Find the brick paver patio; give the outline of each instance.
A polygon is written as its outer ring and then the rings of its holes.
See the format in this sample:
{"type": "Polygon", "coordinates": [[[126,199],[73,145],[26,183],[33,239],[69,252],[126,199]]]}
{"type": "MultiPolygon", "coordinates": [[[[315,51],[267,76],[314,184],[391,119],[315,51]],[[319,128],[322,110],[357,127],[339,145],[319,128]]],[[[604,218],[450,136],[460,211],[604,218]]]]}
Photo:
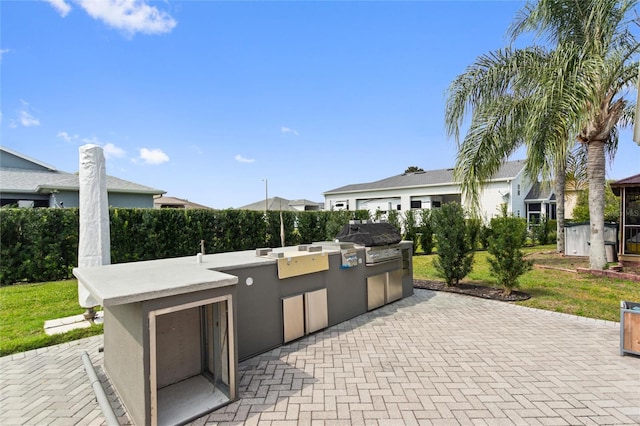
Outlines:
{"type": "MultiPolygon", "coordinates": [[[[241,363],[239,367],[239,390],[241,399],[192,423],[196,425],[212,424],[407,425],[610,425],[640,424],[640,357],[619,355],[619,323],[594,320],[446,293],[416,290],[415,295],[241,363]]],[[[0,424],[42,425],[47,424],[103,424],[103,418],[82,365],[80,355],[87,350],[102,380],[102,336],[98,336],[66,344],[0,358],[0,424]]],[[[109,386],[107,391],[123,425],[129,420],[109,386]]]]}

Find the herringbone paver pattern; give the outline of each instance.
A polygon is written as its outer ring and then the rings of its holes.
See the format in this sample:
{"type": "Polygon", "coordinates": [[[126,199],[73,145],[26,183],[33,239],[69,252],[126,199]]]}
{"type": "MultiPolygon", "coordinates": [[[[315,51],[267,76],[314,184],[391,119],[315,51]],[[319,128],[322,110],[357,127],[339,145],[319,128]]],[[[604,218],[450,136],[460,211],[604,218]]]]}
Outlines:
{"type": "MultiPolygon", "coordinates": [[[[244,362],[239,365],[239,400],[198,420],[192,424],[331,425],[605,425],[640,424],[640,357],[619,356],[619,324],[586,319],[445,293],[417,290],[415,295],[244,362]]],[[[88,350],[100,376],[102,357],[96,352],[102,338],[96,337],[61,346],[0,359],[0,424],[99,424],[103,422],[80,360],[81,351],[88,350]]],[[[128,420],[110,388],[117,414],[128,420]]]]}
{"type": "MultiPolygon", "coordinates": [[[[102,363],[102,354],[99,350],[103,343],[102,335],[68,343],[26,352],[0,358],[0,425],[100,425],[104,423],[102,413],[97,403],[89,380],[82,363],[81,354],[86,351],[90,356],[99,377],[106,384],[105,388],[110,388],[100,367],[102,363]]],[[[116,414],[122,416],[123,422],[128,423],[127,418],[112,390],[111,397],[116,414]]]]}

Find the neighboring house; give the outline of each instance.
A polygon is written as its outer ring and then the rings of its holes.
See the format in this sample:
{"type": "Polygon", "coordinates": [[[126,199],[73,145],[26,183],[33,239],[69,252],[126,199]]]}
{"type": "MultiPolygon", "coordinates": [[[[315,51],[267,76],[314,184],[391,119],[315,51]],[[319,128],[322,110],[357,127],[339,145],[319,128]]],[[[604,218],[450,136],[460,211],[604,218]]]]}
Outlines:
{"type": "Polygon", "coordinates": [[[527,216],[526,216],[528,223],[535,223],[540,221],[542,216],[552,219],[556,219],[556,197],[550,185],[543,185],[537,181],[532,186],[525,198],[525,201],[527,216]]]}
{"type": "MultiPolygon", "coordinates": [[[[457,202],[468,206],[467,200],[463,200],[459,183],[455,182],[452,169],[446,169],[405,173],[369,183],[353,184],[334,189],[324,193],[326,210],[352,210],[367,209],[373,217],[377,211],[384,215],[390,210],[396,210],[400,213],[410,210],[439,208],[444,203],[457,202]]],[[[483,187],[480,197],[480,216],[487,220],[498,214],[501,205],[506,203],[508,212],[518,217],[538,218],[541,213],[555,219],[555,195],[543,193],[539,188],[532,192],[534,185],[527,180],[524,175],[525,161],[507,161],[494,176],[483,187]]]]}
{"type": "Polygon", "coordinates": [[[291,200],[288,205],[298,211],[314,211],[323,210],[324,203],[319,203],[315,202],[305,199],[300,199],[296,200],[291,200]]]}
{"type": "Polygon", "coordinates": [[[186,209],[212,209],[206,206],[191,202],[187,200],[174,197],[170,197],[161,195],[156,195],[158,196],[154,196],[154,208],[163,208],[186,209]]]}
{"type": "MultiPolygon", "coordinates": [[[[322,209],[323,204],[304,199],[298,200],[290,200],[279,197],[271,197],[266,200],[268,208],[268,210],[281,211],[297,211],[320,210],[322,209]]],[[[238,208],[237,209],[265,211],[265,200],[261,200],[238,208]]]]}
{"type": "MultiPolygon", "coordinates": [[[[79,179],[77,174],[60,171],[52,166],[31,158],[5,147],[0,147],[0,206],[11,205],[16,205],[20,207],[79,207],[79,179]]],[[[110,176],[107,176],[108,205],[115,207],[134,208],[153,208],[153,196],[164,194],[164,191],[145,186],[110,176]]]]}

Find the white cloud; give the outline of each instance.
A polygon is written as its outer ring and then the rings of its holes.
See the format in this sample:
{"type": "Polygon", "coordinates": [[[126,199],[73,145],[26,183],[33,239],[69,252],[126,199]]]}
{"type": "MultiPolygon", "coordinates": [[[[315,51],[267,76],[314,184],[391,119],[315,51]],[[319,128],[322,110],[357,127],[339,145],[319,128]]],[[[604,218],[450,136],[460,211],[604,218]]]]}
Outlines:
{"type": "Polygon", "coordinates": [[[112,143],[106,143],[103,147],[103,151],[106,159],[115,158],[120,158],[124,157],[126,153],[122,148],[118,147],[112,143]]]}
{"type": "Polygon", "coordinates": [[[169,157],[160,149],[151,149],[143,148],[139,150],[140,154],[139,159],[143,161],[145,164],[154,165],[158,165],[169,161],[169,157]]]}
{"type": "Polygon", "coordinates": [[[236,161],[244,163],[251,163],[255,162],[255,159],[250,159],[246,158],[239,154],[234,157],[236,161]]]}
{"type": "Polygon", "coordinates": [[[170,32],[176,25],[175,19],[167,13],[147,4],[145,0],[74,0],[93,18],[99,20],[112,27],[123,31],[128,34],[132,35],[139,32],[146,34],[158,34],[170,32]]]}
{"type": "Polygon", "coordinates": [[[282,126],[281,129],[281,133],[285,134],[290,133],[296,136],[300,135],[299,134],[295,129],[292,129],[288,127],[282,126]]]}
{"type": "MultiPolygon", "coordinates": [[[[31,114],[30,109],[29,103],[23,100],[21,100],[22,105],[20,109],[18,109],[18,116],[17,123],[25,127],[35,127],[40,125],[40,121],[31,114]]],[[[17,127],[15,121],[11,127],[17,127]]]]}
{"type": "Polygon", "coordinates": [[[79,139],[79,137],[77,134],[71,135],[68,132],[64,131],[59,131],[56,136],[64,140],[68,143],[70,143],[74,141],[79,139]]]}
{"type": "Polygon", "coordinates": [[[62,17],[65,17],[71,10],[71,6],[63,0],[44,0],[53,6],[59,13],[62,17]]]}
{"type": "Polygon", "coordinates": [[[4,55],[5,54],[10,52],[10,49],[0,49],[0,62],[1,62],[4,55]]]}

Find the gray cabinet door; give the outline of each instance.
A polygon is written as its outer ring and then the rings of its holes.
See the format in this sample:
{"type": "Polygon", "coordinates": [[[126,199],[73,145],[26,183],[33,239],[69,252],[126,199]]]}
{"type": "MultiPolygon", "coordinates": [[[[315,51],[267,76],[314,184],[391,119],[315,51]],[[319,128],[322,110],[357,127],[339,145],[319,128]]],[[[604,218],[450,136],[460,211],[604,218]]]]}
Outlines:
{"type": "Polygon", "coordinates": [[[398,269],[393,271],[388,272],[387,289],[387,295],[386,302],[389,303],[401,299],[403,295],[403,288],[402,284],[403,274],[403,269],[398,269]]]}
{"type": "Polygon", "coordinates": [[[328,316],[327,293],[327,288],[305,293],[304,297],[305,301],[305,311],[306,333],[309,334],[324,328],[328,327],[328,316]]]}
{"type": "Polygon", "coordinates": [[[282,306],[284,329],[284,343],[288,342],[304,336],[305,332],[304,323],[304,313],[303,294],[285,298],[282,299],[282,306]]]}
{"type": "Polygon", "coordinates": [[[367,309],[372,310],[384,305],[385,299],[386,273],[367,277],[367,309]]]}

